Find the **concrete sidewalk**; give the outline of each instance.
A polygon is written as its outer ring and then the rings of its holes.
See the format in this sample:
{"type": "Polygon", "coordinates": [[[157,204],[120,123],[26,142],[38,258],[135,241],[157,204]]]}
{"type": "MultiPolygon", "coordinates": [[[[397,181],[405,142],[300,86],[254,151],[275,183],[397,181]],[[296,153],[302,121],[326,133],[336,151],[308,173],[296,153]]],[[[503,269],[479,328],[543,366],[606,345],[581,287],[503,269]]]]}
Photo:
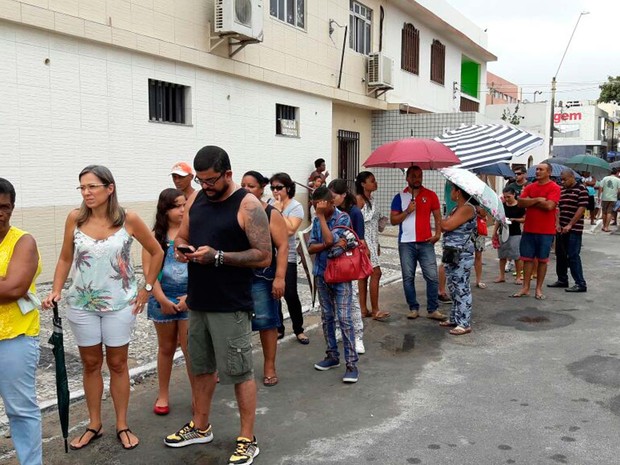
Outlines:
{"type": "MultiPolygon", "coordinates": [[[[320,329],[310,329],[311,345],[303,346],[290,339],[279,346],[278,363],[279,384],[272,388],[259,387],[259,404],[256,431],[261,451],[256,464],[347,464],[355,462],[390,464],[555,464],[559,463],[611,465],[617,463],[620,405],[620,361],[616,328],[620,320],[614,291],[619,278],[620,252],[616,235],[588,235],[584,237],[583,261],[590,291],[586,294],[566,294],[563,290],[547,289],[548,300],[507,298],[517,288],[512,284],[489,284],[488,289],[474,289],[474,333],[455,338],[426,318],[409,321],[401,286],[397,282],[381,290],[382,307],[395,315],[388,323],[365,320],[367,354],[361,356],[359,384],[346,386],[340,380],[345,368],[318,373],[312,366],[325,355],[320,329]]],[[[162,438],[190,419],[190,395],[183,367],[174,370],[171,415],[159,418],[151,412],[157,391],[155,378],[146,378],[134,385],[130,407],[130,425],[143,442],[135,451],[123,451],[114,434],[114,417],[110,398],[104,402],[104,437],[84,450],[63,454],[56,414],[45,416],[45,464],[225,464],[233,448],[239,425],[231,386],[218,386],[212,416],[215,439],[211,444],[174,450],[164,447],[162,438]]],[[[72,437],[81,434],[87,418],[83,402],[71,406],[72,437]]],[[[497,269],[493,251],[486,251],[485,280],[490,283],[497,269]]],[[[260,353],[255,358],[257,380],[262,378],[260,353]]],[[[418,289],[424,309],[424,287],[420,279],[418,289]]],[[[1,441],[0,455],[8,450],[8,441],[1,441]]],[[[307,319],[311,326],[319,322],[315,313],[307,319]]],[[[547,283],[556,277],[550,268],[547,283]]],[[[0,463],[16,464],[5,457],[0,463]]]]}

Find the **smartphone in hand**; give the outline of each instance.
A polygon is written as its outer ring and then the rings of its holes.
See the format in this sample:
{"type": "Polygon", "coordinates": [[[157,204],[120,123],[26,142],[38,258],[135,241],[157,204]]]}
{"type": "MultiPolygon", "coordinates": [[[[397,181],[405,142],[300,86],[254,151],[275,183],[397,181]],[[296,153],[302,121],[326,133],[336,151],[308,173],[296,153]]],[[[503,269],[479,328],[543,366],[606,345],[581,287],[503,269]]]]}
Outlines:
{"type": "Polygon", "coordinates": [[[185,254],[196,252],[193,246],[187,245],[179,245],[181,246],[177,246],[177,250],[182,253],[185,254]]]}

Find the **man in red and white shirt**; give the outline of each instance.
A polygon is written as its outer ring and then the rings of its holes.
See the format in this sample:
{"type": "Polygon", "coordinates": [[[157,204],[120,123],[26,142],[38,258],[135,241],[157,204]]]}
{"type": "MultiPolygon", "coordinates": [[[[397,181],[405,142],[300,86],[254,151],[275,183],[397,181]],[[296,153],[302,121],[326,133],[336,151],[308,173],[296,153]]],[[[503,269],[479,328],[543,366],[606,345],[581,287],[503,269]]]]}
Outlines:
{"type": "Polygon", "coordinates": [[[419,316],[419,304],[416,297],[415,284],[415,275],[418,261],[421,267],[426,284],[427,304],[427,317],[442,321],[447,318],[438,309],[438,274],[434,244],[440,239],[441,233],[440,225],[441,219],[440,203],[436,193],[422,186],[423,172],[418,166],[411,166],[407,171],[406,178],[408,186],[404,191],[396,195],[392,202],[390,220],[392,225],[399,225],[399,251],[403,280],[403,288],[410,312],[407,318],[414,319],[419,316]],[[434,218],[435,230],[433,235],[430,222],[431,214],[434,218]]]}
{"type": "Polygon", "coordinates": [[[520,297],[529,295],[531,279],[535,259],[538,263],[535,295],[536,299],[543,300],[545,297],[542,290],[551,248],[556,232],[556,208],[560,199],[561,188],[550,178],[552,168],[549,163],[543,162],[536,166],[536,182],[528,185],[524,188],[518,200],[518,206],[526,209],[526,213],[522,237],[520,244],[520,253],[524,266],[523,288],[512,297],[520,297]]]}

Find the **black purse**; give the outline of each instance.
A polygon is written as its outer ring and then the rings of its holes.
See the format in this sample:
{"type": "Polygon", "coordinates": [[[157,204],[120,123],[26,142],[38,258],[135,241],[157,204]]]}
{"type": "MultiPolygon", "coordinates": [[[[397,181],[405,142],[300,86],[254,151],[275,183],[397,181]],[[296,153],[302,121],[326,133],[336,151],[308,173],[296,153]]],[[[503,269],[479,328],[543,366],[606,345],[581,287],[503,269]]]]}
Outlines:
{"type": "Polygon", "coordinates": [[[461,249],[454,247],[448,246],[444,246],[441,260],[443,264],[458,265],[460,258],[461,253],[461,249]]]}

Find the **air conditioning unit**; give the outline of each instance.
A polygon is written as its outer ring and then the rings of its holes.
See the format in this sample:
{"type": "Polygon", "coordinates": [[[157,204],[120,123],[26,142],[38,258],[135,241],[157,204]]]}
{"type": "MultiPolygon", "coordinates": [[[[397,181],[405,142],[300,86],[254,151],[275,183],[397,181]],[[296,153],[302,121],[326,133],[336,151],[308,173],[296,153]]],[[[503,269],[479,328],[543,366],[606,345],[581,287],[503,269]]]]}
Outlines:
{"type": "Polygon", "coordinates": [[[393,84],[392,74],[393,66],[393,61],[391,58],[387,57],[381,52],[371,53],[368,60],[368,87],[376,87],[393,89],[393,84]]]}
{"type": "Polygon", "coordinates": [[[241,39],[254,39],[259,41],[263,41],[263,0],[215,0],[215,33],[219,35],[225,35],[240,36],[241,39]]]}

